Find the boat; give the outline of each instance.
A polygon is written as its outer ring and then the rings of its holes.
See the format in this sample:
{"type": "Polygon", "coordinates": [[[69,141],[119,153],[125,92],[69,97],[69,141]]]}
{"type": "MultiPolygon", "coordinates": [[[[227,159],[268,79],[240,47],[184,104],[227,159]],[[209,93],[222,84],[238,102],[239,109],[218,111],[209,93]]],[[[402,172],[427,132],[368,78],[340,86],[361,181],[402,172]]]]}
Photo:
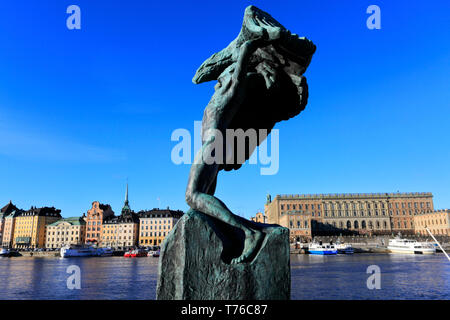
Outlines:
{"type": "Polygon", "coordinates": [[[354,249],[351,244],[341,243],[337,243],[336,246],[338,254],[352,254],[354,253],[354,249]]]}
{"type": "Polygon", "coordinates": [[[436,252],[436,248],[433,244],[425,242],[419,242],[415,240],[403,239],[399,236],[395,238],[389,240],[388,250],[392,253],[416,254],[433,254],[436,252]]]}
{"type": "Polygon", "coordinates": [[[159,257],[160,255],[160,251],[158,250],[156,251],[154,251],[152,255],[152,257],[159,257]]]}
{"type": "Polygon", "coordinates": [[[7,257],[9,257],[11,254],[10,250],[5,248],[1,248],[3,249],[0,249],[0,256],[7,257]]]}
{"type": "Polygon", "coordinates": [[[96,255],[102,257],[108,256],[112,256],[114,252],[115,251],[111,248],[107,247],[108,248],[98,248],[97,251],[96,255]]]}
{"type": "Polygon", "coordinates": [[[145,257],[149,254],[143,249],[134,249],[129,251],[124,254],[124,257],[130,258],[141,257],[145,257]]]}
{"type": "Polygon", "coordinates": [[[323,244],[321,240],[319,243],[315,242],[310,243],[308,247],[309,254],[322,255],[335,255],[337,254],[337,250],[336,245],[330,242],[331,243],[323,244]]]}
{"type": "Polygon", "coordinates": [[[87,257],[96,256],[97,254],[97,249],[90,246],[73,245],[71,246],[65,246],[60,249],[60,256],[64,258],[71,257],[87,257]]]}

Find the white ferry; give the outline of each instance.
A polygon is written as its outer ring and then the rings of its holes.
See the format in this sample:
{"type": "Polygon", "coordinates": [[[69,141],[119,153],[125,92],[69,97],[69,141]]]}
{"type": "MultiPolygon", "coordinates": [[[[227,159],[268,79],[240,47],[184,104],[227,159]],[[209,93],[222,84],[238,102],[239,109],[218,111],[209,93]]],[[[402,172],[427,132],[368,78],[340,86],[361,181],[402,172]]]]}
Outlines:
{"type": "Polygon", "coordinates": [[[436,248],[433,244],[425,242],[419,242],[415,240],[403,239],[399,237],[394,238],[396,239],[390,239],[389,242],[388,249],[392,253],[396,253],[419,254],[432,254],[436,252],[436,248]]]}
{"type": "Polygon", "coordinates": [[[89,246],[65,246],[61,248],[60,253],[61,257],[65,258],[68,257],[85,257],[96,256],[97,254],[97,249],[89,246]]]}
{"type": "Polygon", "coordinates": [[[318,242],[320,243],[313,242],[309,244],[308,248],[309,254],[322,255],[336,255],[337,253],[337,249],[335,244],[330,243],[326,244],[322,244],[322,241],[318,242]]]}

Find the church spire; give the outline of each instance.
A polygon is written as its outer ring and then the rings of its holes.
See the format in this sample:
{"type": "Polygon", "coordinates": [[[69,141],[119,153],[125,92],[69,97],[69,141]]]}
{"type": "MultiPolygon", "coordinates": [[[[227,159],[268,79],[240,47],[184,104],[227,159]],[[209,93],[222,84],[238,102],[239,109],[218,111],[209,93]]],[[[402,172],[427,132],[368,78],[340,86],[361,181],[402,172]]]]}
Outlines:
{"type": "Polygon", "coordinates": [[[127,181],[126,190],[125,205],[128,206],[129,206],[128,195],[128,183],[127,181]]]}

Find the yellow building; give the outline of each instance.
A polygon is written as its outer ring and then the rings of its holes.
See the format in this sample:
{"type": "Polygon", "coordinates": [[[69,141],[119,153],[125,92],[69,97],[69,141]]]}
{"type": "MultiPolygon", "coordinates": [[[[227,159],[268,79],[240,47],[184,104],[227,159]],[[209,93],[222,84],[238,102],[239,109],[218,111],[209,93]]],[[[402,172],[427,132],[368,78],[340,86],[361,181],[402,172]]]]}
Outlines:
{"type": "Polygon", "coordinates": [[[80,245],[84,243],[86,230],[86,223],[83,217],[71,217],[62,219],[50,224],[46,226],[46,231],[45,248],[60,248],[66,245],[80,245]]]}
{"type": "Polygon", "coordinates": [[[13,241],[13,248],[23,249],[24,248],[42,248],[45,246],[46,226],[62,218],[59,210],[54,208],[45,207],[41,208],[31,207],[30,210],[21,212],[15,219],[13,241]]]}
{"type": "Polygon", "coordinates": [[[450,209],[433,211],[432,211],[414,216],[414,220],[415,230],[416,234],[425,235],[429,235],[425,228],[429,229],[433,235],[443,235],[450,236],[450,209]]]}
{"type": "Polygon", "coordinates": [[[138,213],[140,222],[139,239],[139,245],[142,246],[160,245],[164,239],[173,228],[184,213],[179,210],[175,211],[168,208],[165,210],[155,209],[148,211],[142,211],[138,213]]]}

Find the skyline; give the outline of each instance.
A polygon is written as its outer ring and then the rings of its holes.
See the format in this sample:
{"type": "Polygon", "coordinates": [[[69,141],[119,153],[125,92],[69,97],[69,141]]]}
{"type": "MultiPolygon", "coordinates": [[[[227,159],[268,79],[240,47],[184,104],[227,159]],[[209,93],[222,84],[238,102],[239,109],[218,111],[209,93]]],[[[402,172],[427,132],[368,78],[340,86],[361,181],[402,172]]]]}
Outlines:
{"type": "Polygon", "coordinates": [[[130,185],[130,206],[136,211],[158,207],[187,211],[184,196],[190,165],[173,165],[170,156],[175,143],[170,138],[174,129],[183,128],[193,131],[195,121],[199,121],[213,91],[214,82],[198,85],[192,84],[191,79],[202,62],[237,36],[245,7],[251,3],[270,13],[290,30],[313,41],[317,50],[306,73],[310,94],[307,108],[294,119],[277,124],[275,128],[280,130],[280,167],[277,175],[260,176],[260,166],[245,164],[239,171],[220,172],[217,194],[234,213],[249,217],[263,209],[267,194],[367,193],[374,192],[432,192],[435,209],[450,208],[449,169],[450,158],[448,129],[450,90],[447,78],[450,68],[450,23],[446,15],[450,5],[444,1],[429,3],[350,1],[341,5],[333,2],[312,3],[252,1],[222,5],[203,0],[192,4],[182,2],[156,3],[108,1],[61,3],[34,0],[27,3],[4,3],[0,5],[0,148],[0,206],[11,201],[24,211],[33,206],[54,206],[62,211],[63,217],[78,216],[87,211],[94,200],[109,204],[117,214],[121,210],[127,178],[130,185]],[[82,14],[82,30],[67,30],[66,25],[66,7],[71,4],[79,4],[82,14]],[[381,30],[368,30],[366,9],[371,3],[381,7],[381,30]]]}

